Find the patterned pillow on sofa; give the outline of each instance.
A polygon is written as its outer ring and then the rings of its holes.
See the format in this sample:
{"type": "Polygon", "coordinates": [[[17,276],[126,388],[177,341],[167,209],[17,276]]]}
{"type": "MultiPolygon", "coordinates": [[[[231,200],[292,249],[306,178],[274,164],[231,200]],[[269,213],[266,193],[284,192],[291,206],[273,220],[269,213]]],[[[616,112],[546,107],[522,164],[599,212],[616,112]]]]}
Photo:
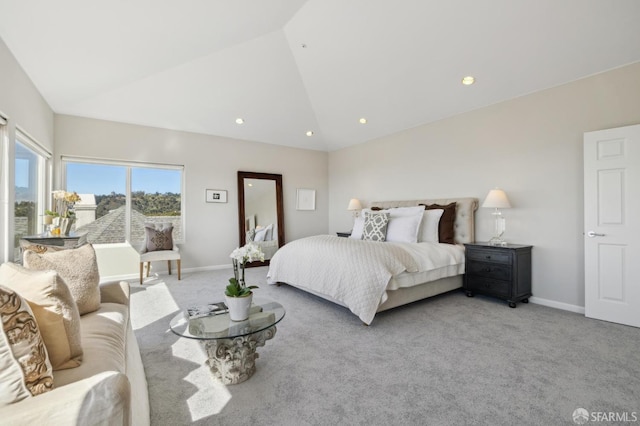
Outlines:
{"type": "Polygon", "coordinates": [[[53,389],[53,381],[52,368],[45,345],[34,316],[27,302],[14,291],[9,288],[0,285],[0,317],[2,324],[0,331],[0,385],[0,406],[10,404],[31,396],[35,396],[53,389]]]}

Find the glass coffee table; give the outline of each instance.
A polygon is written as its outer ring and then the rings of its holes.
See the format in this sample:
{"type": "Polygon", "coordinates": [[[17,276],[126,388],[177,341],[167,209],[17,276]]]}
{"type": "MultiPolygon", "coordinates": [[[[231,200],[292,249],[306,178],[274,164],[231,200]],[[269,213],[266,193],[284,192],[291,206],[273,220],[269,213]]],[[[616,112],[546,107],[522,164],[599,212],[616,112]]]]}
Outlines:
{"type": "Polygon", "coordinates": [[[264,346],[266,341],[272,339],[276,333],[276,325],[285,316],[285,309],[279,303],[271,301],[254,298],[249,317],[246,321],[231,321],[229,315],[223,302],[191,308],[178,313],[170,322],[170,329],[179,336],[198,340],[206,352],[208,358],[206,362],[214,376],[224,384],[236,384],[248,380],[255,372],[255,361],[259,356],[255,349],[260,346],[264,346]]]}

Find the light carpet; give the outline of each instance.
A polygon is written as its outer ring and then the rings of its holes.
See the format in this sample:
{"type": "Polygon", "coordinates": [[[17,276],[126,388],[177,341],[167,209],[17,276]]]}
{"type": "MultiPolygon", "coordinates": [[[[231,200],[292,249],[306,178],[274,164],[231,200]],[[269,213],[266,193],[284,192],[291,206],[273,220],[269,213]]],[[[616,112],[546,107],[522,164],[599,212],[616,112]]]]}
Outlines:
{"type": "Polygon", "coordinates": [[[620,413],[630,418],[635,413],[640,424],[640,329],[589,319],[577,314],[533,304],[519,304],[515,310],[507,307],[505,302],[479,296],[468,298],[460,290],[378,314],[368,328],[346,309],[286,285],[278,287],[266,284],[267,267],[247,269],[247,282],[261,286],[255,296],[280,302],[287,311],[274,338],[258,349],[257,372],[245,383],[226,386],[215,381],[204,363],[206,357],[198,342],[174,335],[168,328],[169,321],[181,308],[223,300],[223,291],[232,270],[185,273],[182,280],[164,274],[141,285],[132,280],[132,322],[140,347],[148,381],[153,425],[547,425],[575,424],[571,414],[579,407],[591,413],[620,413]]]}

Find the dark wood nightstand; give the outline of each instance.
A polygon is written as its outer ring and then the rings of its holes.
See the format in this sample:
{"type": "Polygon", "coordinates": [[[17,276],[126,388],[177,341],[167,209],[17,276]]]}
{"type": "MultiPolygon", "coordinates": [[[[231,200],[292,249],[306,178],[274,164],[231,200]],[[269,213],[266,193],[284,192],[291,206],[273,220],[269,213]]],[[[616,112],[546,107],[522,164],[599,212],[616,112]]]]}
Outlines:
{"type": "Polygon", "coordinates": [[[466,259],[464,283],[464,289],[468,297],[472,297],[475,293],[493,296],[507,301],[510,308],[516,308],[516,302],[528,303],[528,299],[531,295],[531,256],[532,246],[526,245],[508,244],[504,246],[496,246],[485,243],[475,243],[473,244],[465,244],[466,254],[466,259]]]}
{"type": "Polygon", "coordinates": [[[351,233],[351,231],[346,231],[348,232],[337,232],[337,236],[340,237],[348,237],[346,238],[350,237],[351,233]]]}

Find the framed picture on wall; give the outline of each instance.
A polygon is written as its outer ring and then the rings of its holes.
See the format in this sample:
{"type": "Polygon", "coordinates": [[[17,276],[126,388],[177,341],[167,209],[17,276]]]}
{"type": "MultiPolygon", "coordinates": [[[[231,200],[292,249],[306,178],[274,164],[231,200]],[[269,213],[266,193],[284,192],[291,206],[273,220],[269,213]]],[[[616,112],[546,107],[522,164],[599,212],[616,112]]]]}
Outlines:
{"type": "Polygon", "coordinates": [[[227,201],[227,192],[226,190],[222,190],[206,189],[206,202],[209,203],[226,203],[227,201]]]}
{"type": "Polygon", "coordinates": [[[297,189],[297,193],[296,210],[315,210],[315,195],[316,191],[312,189],[297,189]]]}

